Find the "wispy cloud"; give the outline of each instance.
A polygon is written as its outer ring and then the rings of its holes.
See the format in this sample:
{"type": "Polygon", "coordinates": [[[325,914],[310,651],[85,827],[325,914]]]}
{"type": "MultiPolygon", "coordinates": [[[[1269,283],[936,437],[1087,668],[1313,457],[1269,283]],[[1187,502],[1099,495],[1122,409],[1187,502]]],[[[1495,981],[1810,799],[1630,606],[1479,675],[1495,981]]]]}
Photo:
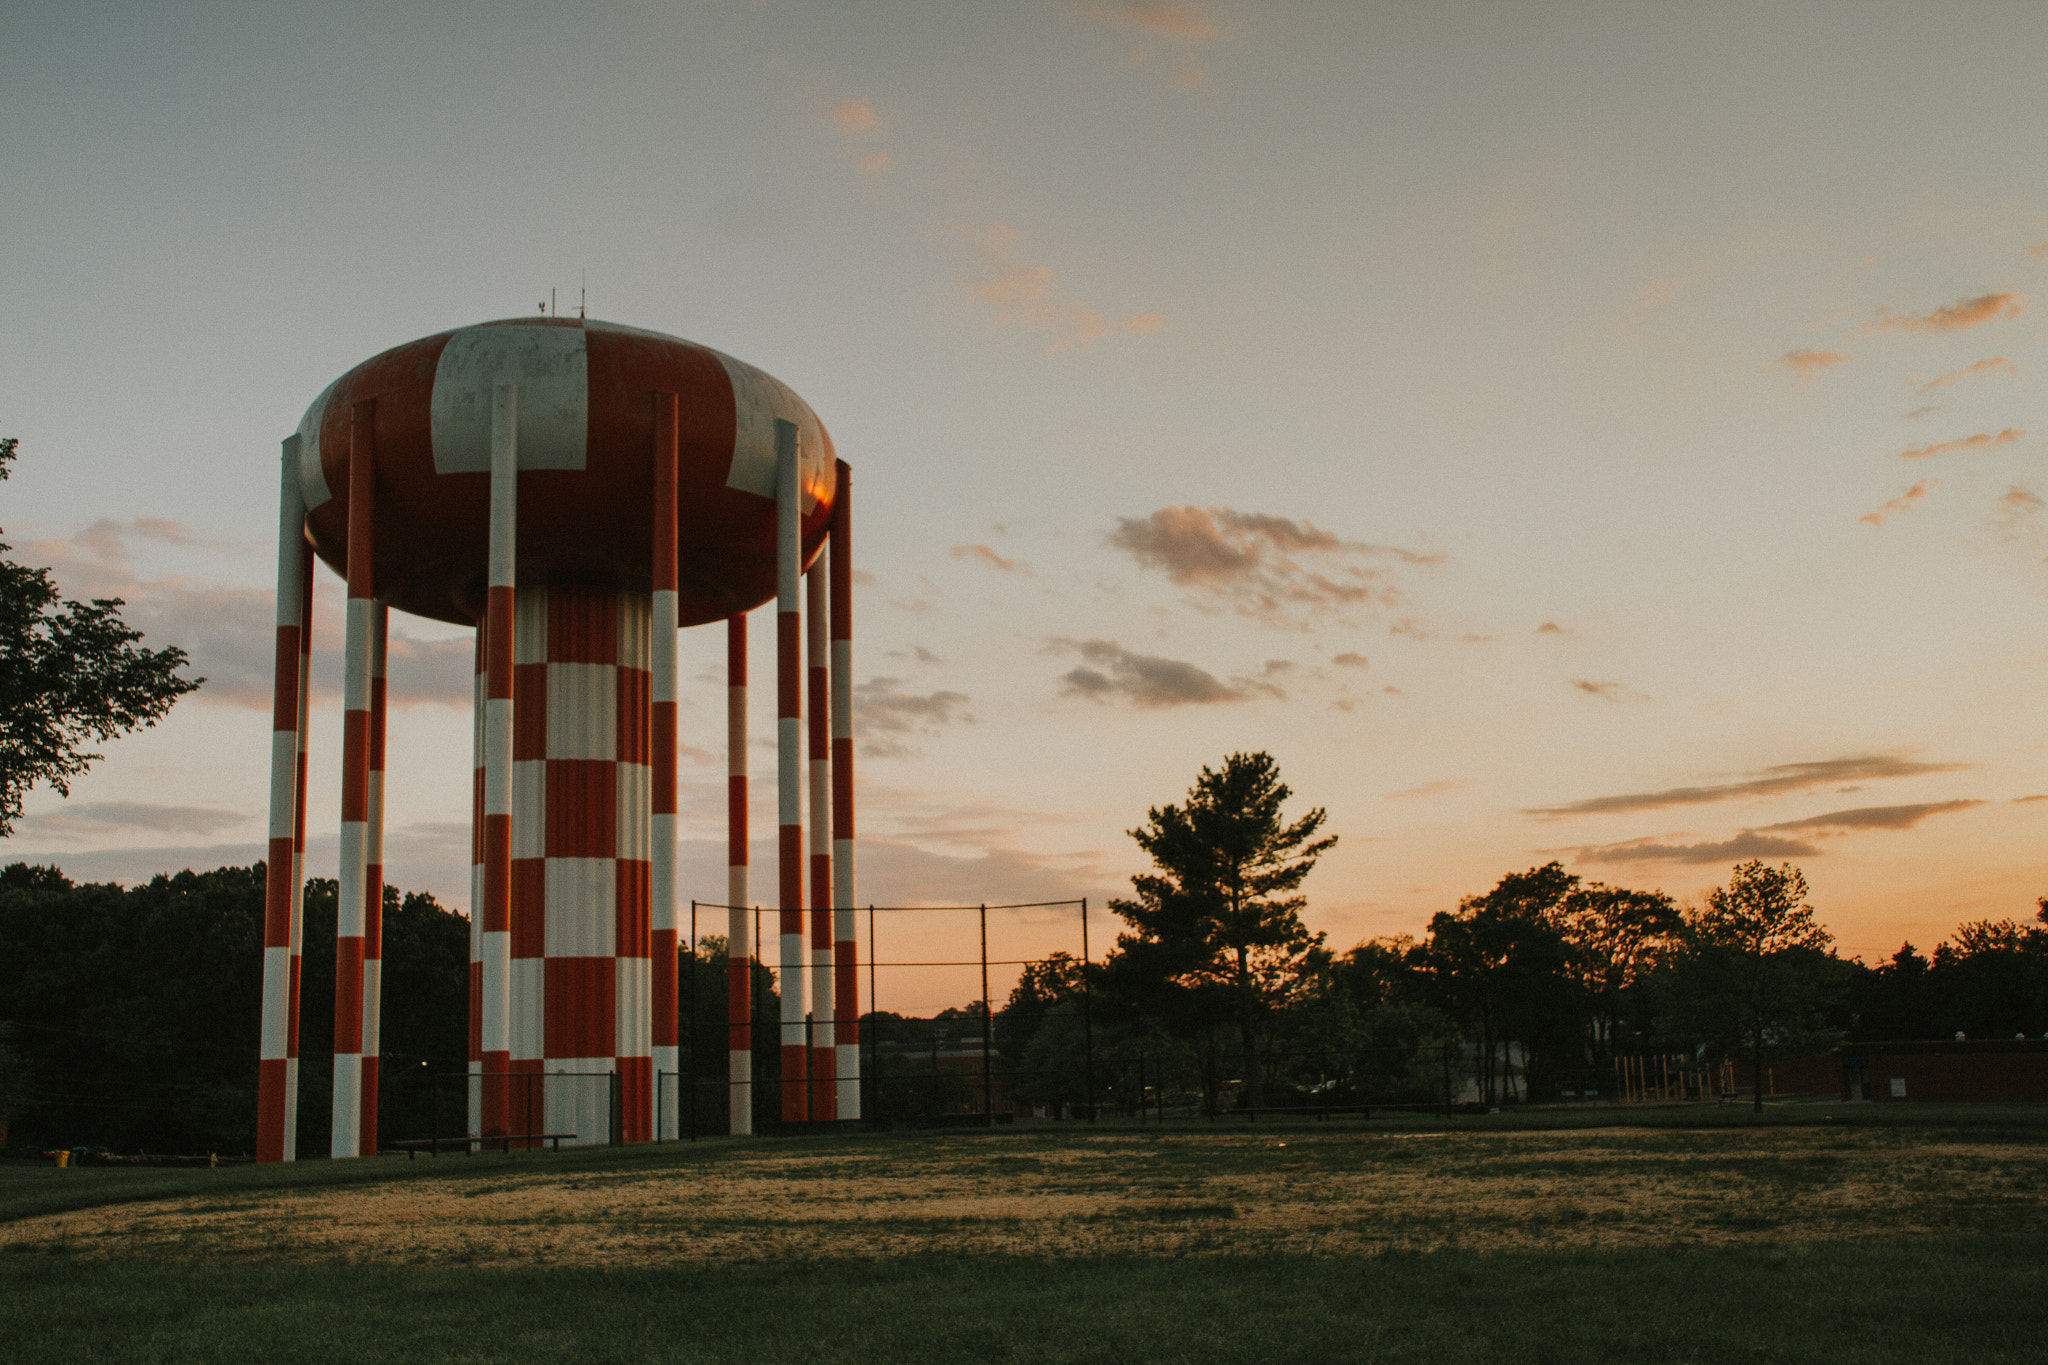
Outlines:
{"type": "Polygon", "coordinates": [[[1909,511],[1928,494],[1934,485],[1931,481],[1922,480],[1916,483],[1905,492],[1859,518],[1858,523],[1881,527],[1889,517],[1909,511]]]}
{"type": "Polygon", "coordinates": [[[2038,259],[2048,259],[2048,241],[2034,245],[2028,248],[2028,255],[2038,259]]]}
{"type": "Polygon", "coordinates": [[[1814,831],[1874,829],[1904,830],[1913,828],[1930,816],[1969,809],[1984,804],[1982,800],[1962,799],[1939,802],[1853,808],[1760,827],[1765,831],[1809,830],[1814,831]]]}
{"type": "Polygon", "coordinates": [[[1995,523],[2007,531],[2015,530],[2023,522],[2038,514],[2044,505],[2043,499],[2029,488],[2015,483],[1996,499],[1995,523]]]}
{"type": "Polygon", "coordinates": [[[1850,359],[1849,355],[1830,350],[1799,349],[1788,352],[1777,360],[1770,368],[1783,368],[1801,377],[1809,377],[1845,363],[1850,359]]]}
{"type": "Polygon", "coordinates": [[[1808,842],[1745,831],[1730,839],[1692,844],[1670,843],[1649,839],[1578,849],[1575,855],[1576,862],[1602,864],[1615,863],[1670,862],[1692,865],[1735,863],[1747,860],[1819,856],[1823,850],[1808,842]]]}
{"type": "Polygon", "coordinates": [[[1128,0],[1124,3],[1102,3],[1098,0],[1078,0],[1078,8],[1095,22],[1136,32],[1141,39],[1125,58],[1130,65],[1142,65],[1153,55],[1153,43],[1162,43],[1173,52],[1172,79],[1184,88],[1200,85],[1210,74],[1198,59],[1199,50],[1220,40],[1223,30],[1205,5],[1176,0],[1128,0]]]}
{"type": "Polygon", "coordinates": [[[1923,394],[1930,394],[1949,387],[1966,378],[1995,373],[2016,373],[2017,366],[2007,357],[1989,357],[1936,377],[1918,386],[1918,391],[1923,394]]]}
{"type": "Polygon", "coordinates": [[[1292,608],[1313,612],[1334,608],[1398,605],[1405,599],[1389,573],[1391,567],[1435,564],[1443,557],[1341,539],[1307,521],[1217,507],[1176,506],[1158,509],[1145,518],[1120,518],[1107,543],[1130,554],[1142,567],[1159,571],[1204,606],[1269,620],[1285,617],[1292,608]]]}
{"type": "Polygon", "coordinates": [[[1936,308],[1925,314],[1896,314],[1885,308],[1878,309],[1876,317],[1865,330],[1915,332],[1950,332],[1970,329],[1997,320],[2018,317],[2025,309],[2025,297],[2012,293],[1987,293],[1936,308]]]}
{"type": "Polygon", "coordinates": [[[1533,633],[1537,635],[1549,635],[1568,636],[1573,632],[1553,621],[1545,621],[1537,627],[1533,633]]]}
{"type": "Polygon", "coordinates": [[[1995,434],[1985,432],[1959,439],[1903,450],[1898,457],[1903,460],[1916,460],[1961,451],[1981,449],[2015,443],[2027,434],[2023,429],[2006,428],[1995,434]]]}
{"type": "Polygon", "coordinates": [[[881,175],[894,168],[894,160],[890,153],[875,146],[884,134],[884,126],[869,97],[844,99],[829,110],[827,120],[840,144],[843,155],[864,175],[881,175]]]}
{"type": "Polygon", "coordinates": [[[981,264],[977,273],[965,282],[970,297],[990,311],[996,324],[1049,333],[1053,338],[1050,349],[1056,353],[1089,346],[1112,334],[1149,334],[1163,329],[1166,320],[1158,312],[1142,312],[1114,322],[1102,311],[1073,302],[1065,293],[1053,268],[1028,261],[1021,253],[1025,235],[1021,230],[993,221],[984,227],[957,229],[981,264]]]}
{"type": "Polygon", "coordinates": [[[1005,558],[988,545],[977,543],[953,546],[950,553],[952,558],[973,560],[1007,573],[1030,573],[1029,566],[1021,561],[1005,558]]]}
{"type": "Polygon", "coordinates": [[[1363,669],[1369,667],[1369,660],[1367,656],[1354,652],[1344,652],[1333,657],[1332,662],[1335,666],[1363,669]]]}
{"type": "Polygon", "coordinates": [[[108,802],[68,802],[51,810],[27,815],[18,822],[18,839],[103,839],[133,832],[161,835],[207,837],[254,819],[246,813],[215,808],[125,801],[108,802]]]}
{"type": "Polygon", "coordinates": [[[1147,708],[1239,702],[1262,696],[1278,697],[1285,695],[1278,686],[1258,680],[1235,679],[1227,683],[1190,662],[1133,652],[1111,641],[1098,639],[1082,641],[1061,639],[1051,642],[1053,648],[1078,654],[1083,663],[1061,676],[1064,694],[1100,701],[1123,700],[1147,708]]]}
{"type": "Polygon", "coordinates": [[[1630,695],[1622,683],[1611,681],[1598,681],[1579,679],[1571,679],[1569,684],[1575,689],[1611,702],[1618,702],[1630,699],[1630,695]]]}
{"type": "Polygon", "coordinates": [[[903,690],[903,679],[878,675],[853,688],[856,714],[864,727],[872,731],[895,734],[918,732],[932,733],[947,723],[972,720],[966,709],[970,699],[964,694],[944,689],[920,695],[903,690]]]}
{"type": "Polygon", "coordinates": [[[1890,755],[1864,755],[1772,766],[1730,782],[1669,788],[1664,790],[1591,798],[1554,807],[1528,810],[1523,814],[1546,818],[1636,812],[1790,794],[1844,783],[1899,778],[1962,770],[1966,765],[1922,762],[1890,755]]]}
{"type": "Polygon", "coordinates": [[[1446,779],[1427,783],[1420,786],[1389,794],[1383,799],[1392,800],[1419,799],[1463,789],[1466,784],[1458,781],[1446,779]]]}

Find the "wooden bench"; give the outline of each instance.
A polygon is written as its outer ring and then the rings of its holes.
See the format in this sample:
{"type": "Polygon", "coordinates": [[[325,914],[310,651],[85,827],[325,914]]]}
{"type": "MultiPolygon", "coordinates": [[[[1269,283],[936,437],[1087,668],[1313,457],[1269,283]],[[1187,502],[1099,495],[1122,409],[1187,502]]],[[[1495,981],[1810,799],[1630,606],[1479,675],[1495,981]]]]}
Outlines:
{"type": "Polygon", "coordinates": [[[524,1134],[494,1134],[486,1136],[450,1137],[396,1141],[388,1145],[394,1153],[403,1151],[411,1161],[422,1150],[437,1158],[442,1149],[460,1150],[466,1155],[475,1150],[488,1150],[494,1146],[508,1154],[513,1143],[530,1143],[547,1142],[558,1152],[561,1140],[572,1140],[580,1135],[574,1133],[528,1133],[524,1134]]]}

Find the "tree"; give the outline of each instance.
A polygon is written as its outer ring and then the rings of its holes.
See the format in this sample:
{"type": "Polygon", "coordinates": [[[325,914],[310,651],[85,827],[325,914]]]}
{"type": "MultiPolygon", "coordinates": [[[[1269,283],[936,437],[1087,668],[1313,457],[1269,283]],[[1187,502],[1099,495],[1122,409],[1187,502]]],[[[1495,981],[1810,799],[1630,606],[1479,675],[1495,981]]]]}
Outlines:
{"type": "Polygon", "coordinates": [[[1560,923],[1572,951],[1574,969],[1590,1005],[1590,1061],[1596,1067],[1611,1063],[1623,1025],[1638,1033],[1637,1021],[1630,1019],[1632,999],[1642,978],[1679,940],[1685,924],[1672,899],[1661,892],[1643,892],[1597,883],[1576,887],[1562,900],[1560,923]]]}
{"type": "Polygon", "coordinates": [[[1715,1040],[1746,1055],[1755,1073],[1754,1108],[1761,1111],[1766,1063],[1770,1058],[1835,1042],[1823,1017],[1838,977],[1830,934],[1815,922],[1803,872],[1787,862],[1774,870],[1753,859],[1734,868],[1730,883],[1709,892],[1706,905],[1687,924],[1687,946],[1679,961],[1681,993],[1691,1014],[1715,1040]]]}
{"type": "Polygon", "coordinates": [[[1570,971],[1570,952],[1558,923],[1560,908],[1579,881],[1556,862],[1504,877],[1492,892],[1463,900],[1457,911],[1433,915],[1422,957],[1443,1007],[1477,1032],[1477,1078],[1483,1099],[1490,1104],[1513,1085],[1508,1068],[1496,1072],[1496,1056],[1506,1061],[1505,1045],[1519,1041],[1524,1049],[1524,1098],[1527,1090],[1527,1064],[1533,1056],[1557,1062],[1576,1041],[1577,999],[1570,971]]]}
{"type": "MultiPolygon", "coordinates": [[[[101,755],[84,751],[87,744],[111,739],[137,727],[153,726],[181,696],[197,688],[203,680],[177,677],[187,658],[176,646],[157,650],[133,648],[142,635],[121,621],[119,598],[95,599],[89,604],[61,599],[48,569],[21,566],[3,557],[9,547],[0,543],[0,837],[6,837],[21,814],[24,793],[38,780],[67,795],[71,779],[85,772],[101,755]]],[[[18,438],[0,438],[0,481],[17,453],[18,438]]]]}
{"type": "Polygon", "coordinates": [[[1323,952],[1321,934],[1309,932],[1298,914],[1307,901],[1296,892],[1321,854],[1336,844],[1336,836],[1314,837],[1327,818],[1320,806],[1288,825],[1280,810],[1291,795],[1269,753],[1231,753],[1219,771],[1203,767],[1184,804],[1151,808],[1146,825],[1128,833],[1151,858],[1157,871],[1133,877],[1134,898],[1110,900],[1110,907],[1133,927],[1119,938],[1110,979],[1226,1003],[1239,1031],[1248,1099],[1253,1108],[1265,1103],[1259,1046],[1266,1017],[1301,989],[1306,971],[1323,952]]]}

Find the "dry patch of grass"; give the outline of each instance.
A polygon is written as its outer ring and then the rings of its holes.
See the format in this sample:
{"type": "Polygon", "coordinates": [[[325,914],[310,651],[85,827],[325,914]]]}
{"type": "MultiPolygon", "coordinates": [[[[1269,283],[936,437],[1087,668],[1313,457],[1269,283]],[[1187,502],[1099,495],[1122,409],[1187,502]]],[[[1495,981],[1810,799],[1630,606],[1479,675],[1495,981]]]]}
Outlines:
{"type": "Polygon", "coordinates": [[[763,1258],[867,1258],[931,1252],[1007,1256],[1373,1255],[1396,1251],[1590,1250],[1908,1238],[2038,1229],[2048,1200],[2048,1145],[1892,1130],[1764,1129],[1698,1132],[1611,1130],[1509,1134],[1070,1135],[928,1136],[658,1149],[608,1165],[576,1167],[538,1157],[405,1169],[375,1183],[229,1192],[47,1215],[0,1226],[0,1251],[66,1250],[71,1256],[579,1266],[662,1266],[763,1258]]]}

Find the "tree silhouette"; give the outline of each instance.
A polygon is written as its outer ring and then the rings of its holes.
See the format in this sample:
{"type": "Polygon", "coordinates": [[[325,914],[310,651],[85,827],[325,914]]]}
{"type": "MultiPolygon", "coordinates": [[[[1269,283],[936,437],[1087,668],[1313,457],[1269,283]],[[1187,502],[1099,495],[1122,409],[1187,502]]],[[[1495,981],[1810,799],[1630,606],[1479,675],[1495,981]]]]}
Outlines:
{"type": "Polygon", "coordinates": [[[1218,771],[1203,767],[1184,804],[1151,808],[1146,825],[1128,833],[1152,859],[1157,871],[1132,877],[1136,897],[1110,900],[1110,907],[1133,927],[1120,937],[1109,980],[1154,996],[1180,997],[1182,1021],[1223,1009],[1235,1018],[1243,1051],[1247,1097],[1253,1108],[1264,1105],[1264,1083],[1259,1044],[1266,1017],[1301,989],[1305,970],[1322,951],[1322,934],[1311,934],[1299,917],[1306,898],[1294,893],[1336,837],[1313,838],[1327,818],[1320,806],[1288,825],[1280,810],[1291,795],[1269,753],[1231,753],[1218,771]]]}

